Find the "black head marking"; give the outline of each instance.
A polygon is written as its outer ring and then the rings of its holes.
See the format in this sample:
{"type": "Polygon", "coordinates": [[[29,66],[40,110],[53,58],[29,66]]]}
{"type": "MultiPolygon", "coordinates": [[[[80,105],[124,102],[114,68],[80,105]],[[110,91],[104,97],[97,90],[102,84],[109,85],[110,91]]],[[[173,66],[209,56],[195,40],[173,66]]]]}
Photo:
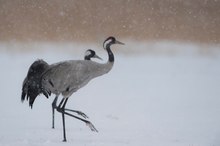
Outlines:
{"type": "Polygon", "coordinates": [[[111,36],[109,37],[105,40],[103,44],[103,48],[106,49],[108,45],[109,46],[113,44],[115,44],[116,40],[115,37],[111,36]]]}
{"type": "Polygon", "coordinates": [[[89,60],[96,55],[95,51],[94,51],[90,49],[88,49],[85,53],[84,59],[87,60],[89,60]]]}
{"type": "Polygon", "coordinates": [[[97,55],[96,52],[90,49],[88,49],[85,53],[84,60],[90,60],[92,58],[96,58],[102,60],[102,58],[97,55]]]}

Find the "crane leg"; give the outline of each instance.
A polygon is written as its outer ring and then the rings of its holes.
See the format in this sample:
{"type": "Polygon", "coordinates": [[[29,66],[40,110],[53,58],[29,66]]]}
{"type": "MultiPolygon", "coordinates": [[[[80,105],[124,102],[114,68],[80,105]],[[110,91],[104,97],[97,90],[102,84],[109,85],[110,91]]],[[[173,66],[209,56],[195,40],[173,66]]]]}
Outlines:
{"type": "Polygon", "coordinates": [[[63,129],[63,142],[64,142],[68,141],[66,140],[66,136],[65,121],[65,106],[68,100],[68,98],[63,98],[60,103],[58,107],[57,106],[57,111],[61,113],[62,115],[63,129]]]}
{"type": "MultiPolygon", "coordinates": [[[[55,109],[57,109],[57,104],[58,96],[57,94],[52,103],[52,127],[54,130],[55,126],[55,109]]],[[[65,109],[65,111],[67,111],[74,112],[83,117],[86,119],[87,118],[89,118],[86,114],[80,111],[76,110],[69,109],[65,109]]]]}
{"type": "Polygon", "coordinates": [[[92,130],[90,131],[98,132],[98,131],[93,124],[89,121],[76,116],[71,114],[67,112],[66,113],[64,109],[64,114],[77,119],[83,122],[88,126],[90,126],[88,127],[92,130]]]}
{"type": "Polygon", "coordinates": [[[52,103],[52,127],[54,130],[55,126],[54,128],[55,122],[54,124],[55,114],[55,110],[57,107],[57,101],[58,97],[57,94],[52,103]]]}
{"type": "Polygon", "coordinates": [[[63,139],[64,137],[63,141],[66,142],[67,140],[66,141],[66,136],[65,121],[65,115],[67,115],[71,117],[75,118],[85,123],[91,130],[91,131],[98,132],[98,131],[93,124],[89,121],[76,116],[71,114],[67,112],[66,111],[65,107],[68,100],[68,98],[63,98],[57,108],[57,111],[61,113],[62,114],[63,128],[63,139]]]}

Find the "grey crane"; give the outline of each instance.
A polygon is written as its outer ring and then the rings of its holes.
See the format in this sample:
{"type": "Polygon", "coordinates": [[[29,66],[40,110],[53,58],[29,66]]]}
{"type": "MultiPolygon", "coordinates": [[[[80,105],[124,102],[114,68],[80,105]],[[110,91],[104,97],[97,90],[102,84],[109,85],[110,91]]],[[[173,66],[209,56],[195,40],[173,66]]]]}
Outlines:
{"type": "MultiPolygon", "coordinates": [[[[25,99],[29,100],[29,105],[32,109],[33,105],[33,104],[37,96],[42,93],[48,98],[48,97],[50,94],[46,92],[45,93],[43,89],[42,91],[41,82],[41,75],[49,68],[49,64],[43,60],[41,59],[39,60],[37,60],[34,62],[32,64],[29,68],[27,75],[25,78],[23,82],[21,99],[22,103],[25,99]]],[[[85,60],[89,60],[92,58],[97,58],[103,60],[97,54],[96,56],[96,52],[90,49],[89,49],[85,52],[84,59],[85,60]]],[[[56,97],[52,103],[52,128],[54,128],[54,110],[55,110],[57,106],[56,107],[57,98],[59,97],[56,97]]],[[[72,110],[67,109],[67,110],[78,113],[78,114],[83,116],[85,118],[89,118],[84,113],[80,111],[72,110]]]]}
{"type": "Polygon", "coordinates": [[[55,100],[61,93],[63,97],[63,98],[57,107],[56,110],[62,114],[63,130],[63,140],[65,143],[66,139],[65,120],[65,115],[67,115],[75,118],[84,122],[89,126],[92,131],[96,131],[97,133],[97,130],[91,122],[82,118],[73,115],[66,111],[65,107],[68,100],[71,95],[79,89],[85,86],[92,79],[105,74],[109,72],[112,68],[114,63],[114,56],[110,48],[111,45],[116,44],[123,44],[115,39],[114,37],[109,37],[104,41],[103,46],[103,48],[107,51],[108,55],[108,59],[107,63],[103,64],[91,61],[85,60],[73,60],[65,61],[57,63],[50,65],[48,69],[41,75],[41,87],[42,93],[48,94],[52,93],[56,95],[56,96],[55,100]]]}

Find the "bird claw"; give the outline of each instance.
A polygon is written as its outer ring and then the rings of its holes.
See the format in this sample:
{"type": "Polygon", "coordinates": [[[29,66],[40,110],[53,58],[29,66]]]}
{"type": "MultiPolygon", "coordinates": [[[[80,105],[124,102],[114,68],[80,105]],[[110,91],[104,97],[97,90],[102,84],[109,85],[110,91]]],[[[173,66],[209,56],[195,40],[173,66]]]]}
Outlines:
{"type": "Polygon", "coordinates": [[[86,119],[89,118],[86,114],[80,111],[73,110],[69,109],[65,109],[65,111],[75,112],[76,113],[86,119]]]}
{"type": "Polygon", "coordinates": [[[99,132],[98,131],[93,124],[89,121],[86,122],[87,127],[88,125],[91,130],[91,131],[95,132],[99,132]]]}
{"type": "Polygon", "coordinates": [[[86,114],[80,111],[77,111],[76,113],[81,116],[85,118],[85,119],[88,118],[89,118],[86,114]]]}

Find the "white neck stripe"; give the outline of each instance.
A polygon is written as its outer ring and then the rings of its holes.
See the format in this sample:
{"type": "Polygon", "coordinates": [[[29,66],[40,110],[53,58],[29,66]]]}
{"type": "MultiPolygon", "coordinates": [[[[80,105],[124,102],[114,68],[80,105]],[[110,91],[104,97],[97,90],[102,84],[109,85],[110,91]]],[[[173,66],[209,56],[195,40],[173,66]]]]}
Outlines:
{"type": "Polygon", "coordinates": [[[106,46],[111,42],[112,42],[111,38],[110,40],[105,41],[103,46],[106,50],[106,46]]]}

